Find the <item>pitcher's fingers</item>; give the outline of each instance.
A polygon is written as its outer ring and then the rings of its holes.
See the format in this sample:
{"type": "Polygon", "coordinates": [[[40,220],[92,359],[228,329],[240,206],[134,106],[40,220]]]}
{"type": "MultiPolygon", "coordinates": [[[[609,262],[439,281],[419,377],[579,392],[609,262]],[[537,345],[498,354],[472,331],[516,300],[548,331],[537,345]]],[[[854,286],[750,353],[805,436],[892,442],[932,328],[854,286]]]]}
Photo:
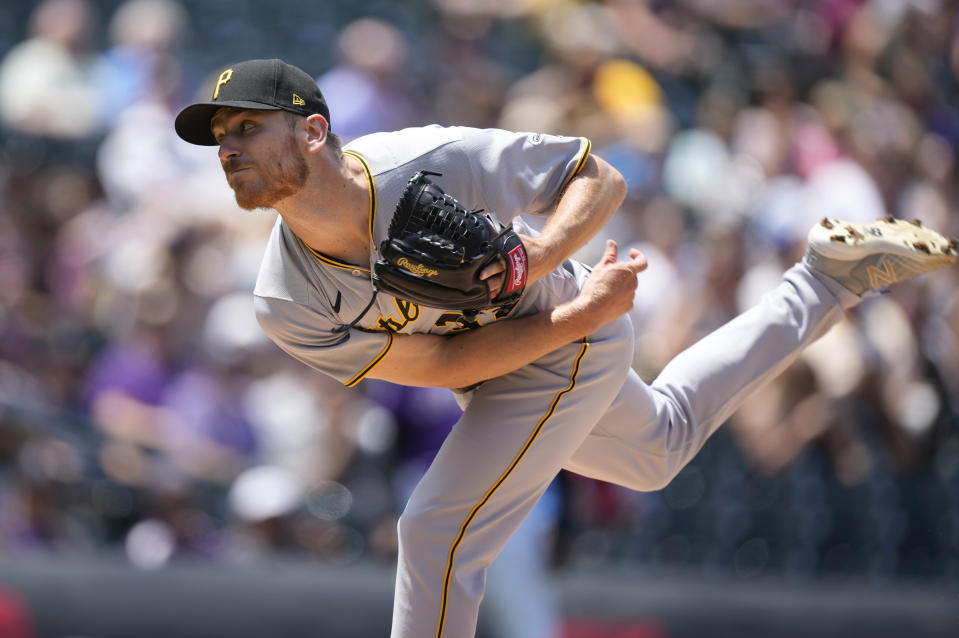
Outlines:
{"type": "Polygon", "coordinates": [[[497,259],[497,260],[488,265],[481,270],[479,276],[480,280],[485,280],[490,278],[505,271],[505,265],[501,260],[497,259]]]}
{"type": "Polygon", "coordinates": [[[502,290],[504,285],[505,277],[502,273],[498,273],[485,280],[491,293],[491,298],[496,298],[502,290]]]}
{"type": "Polygon", "coordinates": [[[648,264],[646,257],[642,252],[634,248],[629,250],[629,255],[631,259],[629,263],[631,270],[636,273],[641,272],[647,268],[648,264]]]}
{"type": "Polygon", "coordinates": [[[615,241],[609,238],[606,242],[606,247],[603,255],[600,261],[600,264],[610,264],[616,262],[618,254],[618,247],[615,241]]]}

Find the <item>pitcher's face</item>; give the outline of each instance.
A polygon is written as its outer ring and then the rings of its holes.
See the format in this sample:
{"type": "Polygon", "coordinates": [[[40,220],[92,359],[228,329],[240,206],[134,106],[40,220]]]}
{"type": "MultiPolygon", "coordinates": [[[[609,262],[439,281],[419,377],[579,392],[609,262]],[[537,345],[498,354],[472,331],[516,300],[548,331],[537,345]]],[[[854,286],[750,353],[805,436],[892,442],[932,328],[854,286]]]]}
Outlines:
{"type": "Polygon", "coordinates": [[[283,111],[243,110],[224,108],[215,115],[211,123],[211,130],[219,145],[219,157],[228,182],[235,194],[238,205],[246,210],[275,207],[276,203],[299,192],[305,184],[309,171],[305,158],[298,147],[290,121],[283,111]]]}

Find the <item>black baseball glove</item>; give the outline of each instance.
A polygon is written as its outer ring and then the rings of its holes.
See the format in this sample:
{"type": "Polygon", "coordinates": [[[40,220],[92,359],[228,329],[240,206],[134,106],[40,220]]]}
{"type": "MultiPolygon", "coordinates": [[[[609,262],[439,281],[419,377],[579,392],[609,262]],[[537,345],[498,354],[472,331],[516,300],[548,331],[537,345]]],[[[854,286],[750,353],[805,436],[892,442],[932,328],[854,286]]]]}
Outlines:
{"type": "Polygon", "coordinates": [[[380,259],[374,264],[373,281],[376,290],[428,307],[472,312],[515,304],[522,295],[527,279],[527,254],[521,240],[510,227],[503,228],[486,213],[467,209],[430,180],[427,176],[440,174],[422,170],[411,178],[396,208],[388,230],[388,238],[380,244],[380,259]],[[479,273],[498,258],[504,262],[503,284],[496,290],[491,290],[487,282],[479,279],[479,273]]]}

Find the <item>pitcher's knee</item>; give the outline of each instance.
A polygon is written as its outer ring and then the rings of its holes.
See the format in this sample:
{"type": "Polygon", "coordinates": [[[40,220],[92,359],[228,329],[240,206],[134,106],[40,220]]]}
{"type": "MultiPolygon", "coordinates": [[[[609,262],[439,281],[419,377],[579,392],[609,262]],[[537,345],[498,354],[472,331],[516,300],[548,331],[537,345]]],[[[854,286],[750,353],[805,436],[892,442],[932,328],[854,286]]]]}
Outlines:
{"type": "Polygon", "coordinates": [[[662,490],[668,486],[678,474],[678,471],[663,471],[653,476],[647,477],[642,491],[649,491],[649,492],[662,490]]]}
{"type": "Polygon", "coordinates": [[[624,480],[616,481],[631,490],[642,492],[654,492],[664,489],[675,477],[678,473],[662,467],[644,467],[635,471],[624,480]]]}
{"type": "Polygon", "coordinates": [[[425,555],[446,555],[447,551],[434,551],[438,547],[444,547],[448,549],[453,540],[454,533],[449,531],[454,525],[454,521],[449,520],[449,516],[443,514],[443,508],[433,506],[411,500],[400,516],[397,523],[398,545],[408,557],[425,555]],[[424,547],[431,549],[423,552],[424,547]]]}
{"type": "Polygon", "coordinates": [[[425,514],[422,510],[411,505],[407,505],[397,521],[397,529],[398,541],[401,547],[408,547],[411,541],[423,538],[428,533],[429,529],[425,514]]]}

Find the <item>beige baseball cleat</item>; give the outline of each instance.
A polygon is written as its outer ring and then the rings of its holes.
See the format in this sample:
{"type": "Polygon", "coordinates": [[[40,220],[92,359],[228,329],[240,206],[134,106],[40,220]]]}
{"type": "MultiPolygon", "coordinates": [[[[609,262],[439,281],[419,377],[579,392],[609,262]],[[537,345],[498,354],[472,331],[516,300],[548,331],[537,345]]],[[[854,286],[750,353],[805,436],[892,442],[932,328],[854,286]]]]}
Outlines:
{"type": "Polygon", "coordinates": [[[870,291],[880,290],[890,285],[955,263],[959,249],[959,241],[944,236],[933,230],[923,227],[919,221],[908,222],[890,216],[870,224],[861,224],[825,218],[810,230],[804,261],[808,266],[824,274],[859,296],[870,291]]]}

